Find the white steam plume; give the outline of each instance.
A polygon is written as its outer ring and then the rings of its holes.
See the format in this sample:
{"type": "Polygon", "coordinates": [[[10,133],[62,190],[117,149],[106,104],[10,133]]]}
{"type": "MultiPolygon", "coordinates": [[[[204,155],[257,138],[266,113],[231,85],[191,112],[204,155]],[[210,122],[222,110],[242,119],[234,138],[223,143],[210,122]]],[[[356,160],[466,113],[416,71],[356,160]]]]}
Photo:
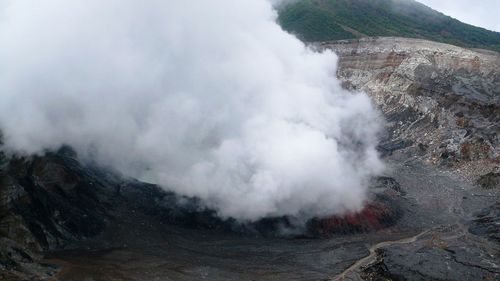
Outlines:
{"type": "Polygon", "coordinates": [[[336,56],[331,52],[315,53],[275,24],[276,14],[268,0],[172,0],[168,1],[96,0],[55,0],[37,1],[0,1],[0,127],[4,135],[5,149],[21,153],[37,153],[67,144],[75,148],[82,157],[89,157],[131,176],[150,178],[164,187],[184,195],[199,197],[221,216],[247,220],[284,215],[303,216],[324,215],[359,209],[365,199],[367,179],[381,171],[382,165],[376,153],[378,115],[365,95],[348,93],[341,89],[335,77],[336,56]]]}

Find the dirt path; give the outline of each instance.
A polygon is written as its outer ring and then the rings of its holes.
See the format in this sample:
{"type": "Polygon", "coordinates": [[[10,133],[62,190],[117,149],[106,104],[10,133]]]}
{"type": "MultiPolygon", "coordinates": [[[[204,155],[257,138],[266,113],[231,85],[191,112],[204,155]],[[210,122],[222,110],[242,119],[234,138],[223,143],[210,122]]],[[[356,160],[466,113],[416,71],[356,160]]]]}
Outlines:
{"type": "Polygon", "coordinates": [[[376,257],[376,251],[381,248],[393,245],[402,244],[406,244],[413,243],[422,236],[430,232],[430,229],[411,237],[398,240],[394,241],[387,241],[379,243],[373,246],[369,250],[370,254],[355,263],[340,274],[329,280],[334,281],[342,281],[346,280],[346,275],[354,271],[355,271],[363,266],[368,264],[373,261],[376,257]]]}

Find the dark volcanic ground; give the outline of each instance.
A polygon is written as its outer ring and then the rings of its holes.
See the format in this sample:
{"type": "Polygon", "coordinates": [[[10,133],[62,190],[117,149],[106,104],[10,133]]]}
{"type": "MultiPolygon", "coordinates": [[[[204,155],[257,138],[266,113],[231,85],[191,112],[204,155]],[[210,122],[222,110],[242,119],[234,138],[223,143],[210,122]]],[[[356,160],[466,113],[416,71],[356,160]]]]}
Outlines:
{"type": "MultiPolygon", "coordinates": [[[[499,258],[500,249],[498,237],[489,240],[484,236],[470,235],[468,223],[474,219],[473,212],[496,201],[490,193],[452,180],[444,173],[431,172],[418,165],[396,167],[396,179],[401,182],[403,191],[408,192],[405,213],[396,225],[376,233],[336,235],[327,239],[309,239],[246,237],[213,231],[197,230],[168,226],[152,226],[152,222],[137,212],[129,214],[126,223],[107,231],[104,237],[125,244],[111,246],[111,250],[99,251],[73,251],[54,253],[49,261],[64,265],[64,270],[57,276],[62,280],[88,280],[89,276],[96,280],[326,280],[336,276],[353,263],[368,255],[368,249],[378,242],[404,239],[429,230],[426,234],[413,243],[398,245],[386,244],[379,263],[364,271],[384,270],[411,280],[457,280],[495,280],[500,277],[499,258]]],[[[498,208],[496,226],[498,236],[498,208]]],[[[358,275],[354,272],[348,275],[358,275]]]]}
{"type": "Polygon", "coordinates": [[[68,147],[43,156],[7,157],[0,153],[0,280],[299,280],[500,280],[500,160],[498,152],[500,77],[500,56],[492,52],[487,54],[420,40],[384,38],[352,42],[339,42],[324,45],[340,53],[339,76],[348,88],[362,90],[370,94],[387,118],[387,135],[379,148],[389,166],[385,176],[373,180],[371,191],[373,199],[361,213],[309,221],[305,227],[299,228],[288,218],[273,218],[250,224],[218,219],[210,210],[204,210],[196,199],[180,198],[155,186],[125,179],[104,169],[82,164],[68,147]]]}
{"type": "MultiPolygon", "coordinates": [[[[383,241],[395,241],[428,231],[413,243],[392,245],[388,243],[373,261],[374,265],[360,273],[366,277],[374,270],[378,276],[381,271],[390,271],[395,281],[398,275],[409,280],[490,280],[500,277],[498,237],[491,239],[484,235],[476,236],[469,233],[469,224],[474,218],[472,212],[490,204],[495,200],[490,193],[452,180],[444,173],[431,172],[418,165],[395,167],[396,177],[402,184],[403,191],[407,192],[406,212],[396,225],[374,233],[356,234],[338,234],[326,239],[268,238],[243,236],[211,230],[196,230],[163,225],[132,209],[118,215],[127,217],[124,223],[107,230],[98,241],[108,241],[107,250],[77,251],[66,251],[51,253],[47,262],[58,264],[64,268],[57,276],[62,280],[102,280],[327,280],[337,276],[352,264],[369,254],[368,250],[371,246],[383,241]]],[[[357,276],[359,272],[355,270],[347,276],[357,276]]]]}
{"type": "Polygon", "coordinates": [[[341,228],[327,228],[332,232],[326,237],[313,229],[323,224],[311,224],[312,230],[283,234],[276,225],[284,225],[281,220],[246,226],[230,221],[220,221],[209,212],[197,210],[191,204],[178,206],[174,195],[163,192],[154,186],[133,182],[124,182],[101,171],[82,166],[70,156],[60,153],[39,158],[18,160],[10,168],[19,170],[8,172],[9,176],[2,178],[22,182],[29,194],[13,207],[33,234],[45,253],[41,260],[28,249],[29,242],[21,249],[19,244],[9,249],[3,245],[1,280],[115,280],[328,280],[343,276],[343,272],[358,261],[363,261],[345,272],[346,280],[408,280],[496,280],[500,277],[499,260],[499,205],[489,208],[498,201],[498,189],[488,190],[455,180],[447,173],[411,160],[404,162],[387,159],[392,168],[386,177],[374,182],[372,192],[379,195],[376,203],[398,205],[391,214],[396,217],[381,228],[360,230],[345,222],[340,222],[341,228]],[[65,201],[72,201],[76,204],[65,205],[65,201]],[[388,279],[376,279],[386,275],[388,279]]]}

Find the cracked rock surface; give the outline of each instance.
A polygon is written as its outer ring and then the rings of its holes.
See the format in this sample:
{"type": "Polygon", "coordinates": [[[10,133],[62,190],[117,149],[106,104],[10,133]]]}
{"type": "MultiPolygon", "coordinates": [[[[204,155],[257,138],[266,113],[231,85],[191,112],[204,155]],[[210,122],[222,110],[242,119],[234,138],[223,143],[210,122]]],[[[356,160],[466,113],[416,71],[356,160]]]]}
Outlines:
{"type": "Polygon", "coordinates": [[[388,153],[402,149],[431,163],[436,164],[461,167],[474,177],[490,172],[500,161],[499,139],[500,125],[500,53],[481,50],[471,50],[449,45],[424,40],[387,37],[389,38],[366,38],[355,40],[346,40],[323,43],[318,46],[335,51],[339,57],[338,75],[345,88],[367,92],[381,109],[388,121],[388,135],[380,147],[388,153]],[[482,169],[474,169],[467,162],[479,162],[482,169]]]}

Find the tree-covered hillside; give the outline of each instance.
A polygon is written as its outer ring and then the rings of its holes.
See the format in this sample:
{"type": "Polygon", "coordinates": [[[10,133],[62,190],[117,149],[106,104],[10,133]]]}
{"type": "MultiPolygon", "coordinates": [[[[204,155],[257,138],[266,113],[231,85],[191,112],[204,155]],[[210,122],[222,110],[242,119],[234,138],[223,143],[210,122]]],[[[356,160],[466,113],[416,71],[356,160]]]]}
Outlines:
{"type": "Polygon", "coordinates": [[[500,33],[469,25],[447,16],[413,0],[299,0],[291,3],[282,5],[279,9],[279,21],[284,29],[295,34],[303,40],[308,42],[347,39],[369,36],[392,36],[420,38],[466,47],[487,49],[500,51],[500,33]]]}

